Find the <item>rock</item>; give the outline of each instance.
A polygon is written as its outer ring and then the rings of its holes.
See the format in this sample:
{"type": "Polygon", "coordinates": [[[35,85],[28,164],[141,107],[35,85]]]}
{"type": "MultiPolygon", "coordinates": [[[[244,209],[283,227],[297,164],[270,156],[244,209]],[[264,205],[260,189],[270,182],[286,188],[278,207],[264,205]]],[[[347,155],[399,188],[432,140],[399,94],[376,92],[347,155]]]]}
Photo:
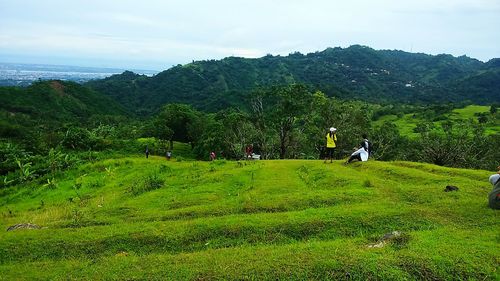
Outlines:
{"type": "Polygon", "coordinates": [[[392,231],[392,232],[384,234],[384,236],[380,239],[379,239],[377,243],[371,244],[368,245],[368,248],[381,248],[385,246],[386,244],[392,240],[401,236],[401,232],[399,231],[392,231]]]}
{"type": "Polygon", "coordinates": [[[447,192],[454,191],[458,191],[459,189],[458,187],[451,185],[447,185],[449,186],[446,186],[444,191],[447,192]]]}
{"type": "Polygon", "coordinates": [[[29,223],[20,223],[22,224],[17,224],[9,227],[8,229],[7,227],[7,231],[10,231],[18,229],[41,229],[41,227],[37,225],[29,223]]]}

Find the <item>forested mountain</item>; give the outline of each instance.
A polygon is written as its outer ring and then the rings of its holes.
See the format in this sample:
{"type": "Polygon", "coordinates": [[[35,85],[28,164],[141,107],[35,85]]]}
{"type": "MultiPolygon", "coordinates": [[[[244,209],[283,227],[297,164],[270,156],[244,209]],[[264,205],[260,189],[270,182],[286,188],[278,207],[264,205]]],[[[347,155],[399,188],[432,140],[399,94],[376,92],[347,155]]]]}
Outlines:
{"type": "Polygon", "coordinates": [[[174,102],[189,103],[200,109],[209,110],[217,110],[232,105],[241,106],[245,104],[246,98],[255,88],[279,84],[301,83],[323,91],[329,96],[353,99],[360,99],[371,102],[395,102],[428,103],[454,102],[467,100],[477,104],[488,104],[500,101],[500,65],[497,58],[486,63],[464,56],[439,55],[435,56],[425,54],[383,50],[379,51],[363,46],[356,45],[348,48],[329,48],[321,52],[310,53],[306,55],[295,53],[285,57],[268,55],[257,59],[230,57],[220,60],[199,61],[184,65],[178,65],[151,77],[126,72],[101,80],[90,81],[87,85],[113,98],[132,111],[146,114],[155,111],[165,103],[174,102]]]}

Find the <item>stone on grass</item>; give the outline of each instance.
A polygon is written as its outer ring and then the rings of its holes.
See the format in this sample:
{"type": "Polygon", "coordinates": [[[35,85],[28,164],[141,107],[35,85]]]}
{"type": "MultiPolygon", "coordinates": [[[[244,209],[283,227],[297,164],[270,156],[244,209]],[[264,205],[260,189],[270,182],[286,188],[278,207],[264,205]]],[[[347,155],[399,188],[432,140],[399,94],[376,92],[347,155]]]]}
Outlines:
{"type": "Polygon", "coordinates": [[[452,185],[448,185],[446,186],[444,191],[447,192],[453,191],[457,191],[460,189],[457,187],[452,185]]]}
{"type": "Polygon", "coordinates": [[[27,223],[20,223],[22,224],[17,224],[9,227],[8,226],[7,231],[10,231],[18,229],[41,229],[41,227],[35,224],[27,223]]]}
{"type": "Polygon", "coordinates": [[[400,237],[401,236],[401,232],[399,231],[393,231],[389,233],[387,233],[380,239],[379,239],[377,243],[370,244],[369,243],[368,248],[382,248],[388,243],[396,238],[400,237]]]}

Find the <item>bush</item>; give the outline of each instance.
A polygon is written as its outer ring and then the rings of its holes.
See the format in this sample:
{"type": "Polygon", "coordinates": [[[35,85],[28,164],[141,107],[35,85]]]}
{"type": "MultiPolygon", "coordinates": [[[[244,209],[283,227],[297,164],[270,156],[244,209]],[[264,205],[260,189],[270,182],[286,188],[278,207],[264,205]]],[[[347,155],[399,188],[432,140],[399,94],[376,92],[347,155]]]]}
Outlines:
{"type": "Polygon", "coordinates": [[[62,145],[66,148],[75,149],[89,149],[93,148],[95,144],[95,140],[92,140],[90,132],[87,129],[75,127],[72,127],[67,130],[62,141],[62,145]]]}
{"type": "Polygon", "coordinates": [[[143,193],[161,188],[164,186],[165,181],[159,177],[155,172],[154,174],[150,174],[144,177],[130,186],[128,191],[134,195],[139,195],[143,193]]]}

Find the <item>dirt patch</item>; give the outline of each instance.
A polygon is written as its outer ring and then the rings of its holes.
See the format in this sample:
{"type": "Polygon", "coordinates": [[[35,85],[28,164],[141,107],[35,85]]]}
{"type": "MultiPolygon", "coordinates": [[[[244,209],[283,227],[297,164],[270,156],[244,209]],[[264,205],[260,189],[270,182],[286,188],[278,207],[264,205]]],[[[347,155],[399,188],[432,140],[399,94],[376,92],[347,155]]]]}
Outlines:
{"type": "Polygon", "coordinates": [[[57,94],[61,97],[65,96],[66,95],[64,91],[65,87],[66,86],[62,85],[59,81],[52,81],[50,84],[52,89],[54,89],[57,94]]]}

